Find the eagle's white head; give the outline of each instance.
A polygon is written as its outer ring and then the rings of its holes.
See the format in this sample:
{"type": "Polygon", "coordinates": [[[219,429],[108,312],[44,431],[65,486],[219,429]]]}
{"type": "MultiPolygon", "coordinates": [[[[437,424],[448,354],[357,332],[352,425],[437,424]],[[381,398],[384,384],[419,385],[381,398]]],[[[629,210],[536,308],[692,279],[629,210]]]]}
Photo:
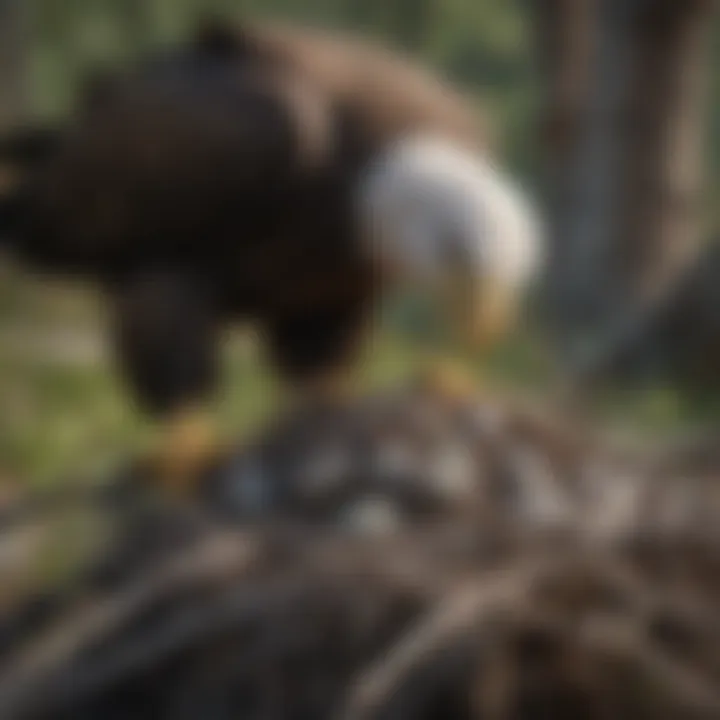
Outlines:
{"type": "Polygon", "coordinates": [[[436,137],[419,136],[406,138],[388,149],[372,163],[361,180],[358,195],[359,217],[368,251],[384,273],[391,273],[396,283],[434,295],[448,314],[446,318],[465,339],[475,343],[485,342],[508,329],[527,288],[540,269],[542,244],[538,221],[520,190],[489,161],[436,137]]]}

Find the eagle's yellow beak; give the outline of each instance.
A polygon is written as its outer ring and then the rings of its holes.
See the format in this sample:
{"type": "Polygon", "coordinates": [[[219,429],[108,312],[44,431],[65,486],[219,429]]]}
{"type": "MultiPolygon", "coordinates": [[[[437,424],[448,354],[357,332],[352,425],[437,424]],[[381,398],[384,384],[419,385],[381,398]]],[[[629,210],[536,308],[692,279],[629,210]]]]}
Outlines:
{"type": "Polygon", "coordinates": [[[468,397],[477,392],[482,383],[477,371],[477,364],[481,356],[508,334],[517,316],[518,294],[508,285],[485,279],[481,282],[465,273],[455,275],[441,290],[441,296],[446,333],[445,353],[438,357],[438,353],[433,353],[423,375],[426,385],[445,396],[468,397]]]}
{"type": "Polygon", "coordinates": [[[444,302],[446,309],[446,314],[452,336],[465,350],[484,351],[504,338],[508,334],[517,318],[518,312],[518,293],[509,285],[487,277],[473,277],[468,274],[463,273],[455,275],[444,291],[444,302]]]}

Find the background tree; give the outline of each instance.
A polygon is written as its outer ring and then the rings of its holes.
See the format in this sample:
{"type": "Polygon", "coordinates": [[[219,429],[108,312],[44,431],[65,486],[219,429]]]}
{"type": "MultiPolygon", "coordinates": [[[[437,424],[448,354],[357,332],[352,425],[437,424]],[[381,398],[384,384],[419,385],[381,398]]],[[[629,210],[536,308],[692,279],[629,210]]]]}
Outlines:
{"type": "Polygon", "coordinates": [[[572,356],[588,337],[597,338],[598,327],[605,328],[610,338],[623,333],[665,294],[697,247],[700,236],[700,208],[704,128],[706,113],[708,55],[714,7],[712,0],[540,0],[536,4],[536,25],[547,104],[543,122],[548,147],[547,162],[552,188],[549,218],[555,252],[550,277],[550,307],[561,348],[572,356]]]}

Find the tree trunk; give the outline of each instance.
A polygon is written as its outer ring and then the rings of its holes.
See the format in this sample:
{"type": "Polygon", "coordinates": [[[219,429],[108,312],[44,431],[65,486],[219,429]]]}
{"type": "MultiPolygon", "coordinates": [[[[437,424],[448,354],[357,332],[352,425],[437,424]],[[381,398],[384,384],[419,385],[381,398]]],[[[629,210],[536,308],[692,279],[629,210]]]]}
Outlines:
{"type": "Polygon", "coordinates": [[[568,155],[577,144],[577,138],[587,109],[591,55],[594,43],[595,17],[599,0],[535,0],[539,68],[546,84],[546,93],[542,110],[541,124],[541,134],[549,172],[554,173],[569,162],[568,155]]]}
{"type": "Polygon", "coordinates": [[[598,256],[612,234],[614,213],[612,212],[618,130],[616,122],[627,44],[618,29],[622,0],[540,0],[538,4],[537,25],[544,77],[546,103],[541,125],[546,165],[549,237],[551,242],[550,268],[548,282],[549,313],[556,340],[564,354],[571,340],[576,341],[582,327],[591,327],[598,311],[600,282],[598,256]]]}
{"type": "Polygon", "coordinates": [[[707,0],[538,0],[537,28],[545,76],[547,107],[544,123],[551,197],[549,210],[554,252],[549,280],[550,310],[557,339],[566,357],[582,351],[587,339],[606,341],[643,314],[677,276],[683,261],[697,244],[701,171],[705,55],[713,3],[707,0]]]}
{"type": "Polygon", "coordinates": [[[666,289],[697,250],[700,232],[700,207],[703,173],[707,84],[712,5],[708,0],[646,0],[635,4],[639,6],[630,21],[633,56],[629,82],[624,154],[624,202],[620,216],[621,230],[615,255],[616,269],[631,299],[642,303],[666,289]]]}

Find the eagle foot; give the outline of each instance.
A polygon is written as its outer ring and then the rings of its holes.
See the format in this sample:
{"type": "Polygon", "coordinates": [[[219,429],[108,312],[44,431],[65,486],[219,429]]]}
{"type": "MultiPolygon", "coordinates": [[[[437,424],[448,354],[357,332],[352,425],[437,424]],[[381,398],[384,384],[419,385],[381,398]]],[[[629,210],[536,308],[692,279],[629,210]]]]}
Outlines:
{"type": "Polygon", "coordinates": [[[462,400],[476,395],[479,389],[479,383],[478,379],[469,368],[456,361],[447,359],[434,362],[420,372],[418,379],[418,385],[421,390],[449,400],[462,400]]]}
{"type": "Polygon", "coordinates": [[[211,428],[207,418],[201,414],[189,412],[174,418],[164,427],[162,436],[157,444],[139,462],[139,476],[155,489],[159,489],[165,497],[186,501],[196,497],[213,471],[219,467],[226,454],[226,449],[220,442],[211,428]]]}

